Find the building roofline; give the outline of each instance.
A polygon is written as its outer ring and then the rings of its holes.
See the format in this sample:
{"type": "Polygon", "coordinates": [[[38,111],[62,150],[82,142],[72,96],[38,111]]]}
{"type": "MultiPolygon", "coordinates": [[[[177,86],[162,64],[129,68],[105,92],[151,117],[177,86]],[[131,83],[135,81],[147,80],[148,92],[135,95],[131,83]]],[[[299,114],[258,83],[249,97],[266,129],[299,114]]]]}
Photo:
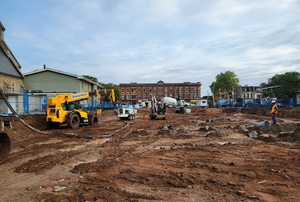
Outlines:
{"type": "Polygon", "coordinates": [[[200,86],[202,85],[201,82],[189,83],[184,82],[182,83],[121,83],[118,85],[129,85],[127,86],[132,85],[130,86],[138,85],[136,86],[141,85],[200,85],[200,86]]]}
{"type": "Polygon", "coordinates": [[[70,76],[76,78],[80,80],[83,80],[87,82],[95,85],[101,88],[105,88],[103,86],[90,80],[91,79],[85,78],[85,77],[74,74],[69,73],[53,69],[49,68],[45,68],[43,69],[37,70],[30,72],[24,73],[24,75],[25,77],[31,75],[47,71],[54,72],[56,73],[65,75],[70,76]]]}
{"type": "Polygon", "coordinates": [[[2,34],[3,39],[1,38],[0,42],[0,46],[4,53],[9,59],[12,63],[18,72],[21,76],[23,79],[24,77],[24,76],[21,71],[21,66],[10,49],[6,43],[4,39],[4,35],[3,34],[6,29],[5,28],[1,21],[0,22],[0,26],[2,34]]]}
{"type": "Polygon", "coordinates": [[[262,89],[267,89],[281,87],[279,86],[271,86],[267,87],[263,87],[262,89]]]}

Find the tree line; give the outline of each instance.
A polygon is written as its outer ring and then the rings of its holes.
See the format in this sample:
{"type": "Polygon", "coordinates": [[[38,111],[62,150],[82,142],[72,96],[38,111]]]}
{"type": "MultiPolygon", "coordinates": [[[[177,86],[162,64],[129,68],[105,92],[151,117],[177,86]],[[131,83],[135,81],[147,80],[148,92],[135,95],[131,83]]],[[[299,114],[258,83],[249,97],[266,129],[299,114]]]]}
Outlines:
{"type": "MultiPolygon", "coordinates": [[[[282,99],[288,98],[292,98],[296,96],[300,89],[300,73],[295,71],[291,71],[293,72],[287,72],[283,74],[277,74],[271,78],[271,80],[270,84],[262,83],[261,82],[260,86],[276,86],[278,90],[274,91],[266,91],[262,92],[262,97],[267,97],[271,94],[275,94],[277,98],[282,99]]],[[[216,80],[209,86],[213,95],[218,95],[220,90],[222,92],[227,91],[227,92],[232,90],[232,88],[240,86],[239,85],[239,80],[234,72],[228,71],[225,72],[217,75],[215,76],[216,80]]]]}
{"type": "MultiPolygon", "coordinates": [[[[92,76],[86,75],[81,75],[84,77],[89,79],[94,82],[103,86],[105,90],[106,89],[114,89],[115,96],[116,100],[118,100],[120,96],[119,87],[119,85],[111,83],[107,83],[99,82],[97,78],[92,76]]],[[[101,94],[101,96],[104,96],[104,101],[109,101],[109,95],[105,94],[101,94]]]]}

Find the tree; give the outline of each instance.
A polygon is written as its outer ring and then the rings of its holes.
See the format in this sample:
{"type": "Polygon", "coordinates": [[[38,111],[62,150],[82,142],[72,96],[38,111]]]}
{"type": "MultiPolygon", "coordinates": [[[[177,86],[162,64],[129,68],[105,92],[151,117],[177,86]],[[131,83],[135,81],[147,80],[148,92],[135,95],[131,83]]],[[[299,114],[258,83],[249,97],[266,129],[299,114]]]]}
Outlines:
{"type": "MultiPolygon", "coordinates": [[[[118,85],[111,83],[107,83],[107,84],[100,82],[97,81],[99,80],[95,77],[87,75],[81,75],[84,77],[89,79],[94,82],[103,86],[105,90],[106,89],[114,89],[115,96],[116,100],[119,99],[119,85],[118,85]]],[[[100,95],[104,97],[104,101],[109,101],[109,95],[102,94],[100,95]]]]}
{"type": "MultiPolygon", "coordinates": [[[[106,89],[114,89],[115,96],[116,100],[118,100],[120,96],[119,87],[120,86],[112,83],[107,83],[107,84],[99,82],[99,84],[103,86],[105,90],[106,89]]],[[[103,95],[105,94],[101,95],[105,97],[104,100],[105,101],[109,101],[109,95],[103,95]]]]}
{"type": "Polygon", "coordinates": [[[258,86],[266,86],[268,84],[264,82],[263,82],[258,86]]]}
{"type": "Polygon", "coordinates": [[[94,77],[87,75],[81,75],[86,78],[87,78],[96,83],[99,83],[97,78],[95,77],[94,77]]]}
{"type": "Polygon", "coordinates": [[[239,82],[239,79],[238,79],[236,74],[235,73],[230,71],[226,71],[225,73],[221,73],[216,76],[216,81],[212,82],[211,86],[210,84],[210,89],[215,96],[219,89],[222,91],[227,90],[225,91],[230,91],[233,87],[237,87],[239,82]]]}
{"type": "Polygon", "coordinates": [[[269,95],[274,95],[275,93],[273,90],[271,91],[263,91],[262,93],[262,97],[265,98],[271,96],[269,95]]]}
{"type": "Polygon", "coordinates": [[[279,88],[275,93],[277,98],[293,98],[298,92],[300,88],[300,73],[295,71],[293,72],[287,72],[283,74],[276,74],[276,75],[272,77],[272,80],[270,84],[272,86],[279,86],[279,88]]]}

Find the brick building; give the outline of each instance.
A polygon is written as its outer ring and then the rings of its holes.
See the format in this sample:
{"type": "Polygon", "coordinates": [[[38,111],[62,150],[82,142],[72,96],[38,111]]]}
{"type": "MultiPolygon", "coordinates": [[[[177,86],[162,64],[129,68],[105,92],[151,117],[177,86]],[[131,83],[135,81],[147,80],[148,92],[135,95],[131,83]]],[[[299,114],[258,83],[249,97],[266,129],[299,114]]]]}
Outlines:
{"type": "Polygon", "coordinates": [[[179,83],[164,83],[163,81],[159,81],[156,83],[137,83],[121,84],[119,85],[120,91],[120,97],[123,102],[132,102],[134,103],[138,100],[149,100],[151,94],[155,95],[157,98],[170,97],[177,99],[182,99],[188,102],[193,99],[201,99],[201,83],[199,82],[193,83],[189,82],[179,83]]]}
{"type": "MultiPolygon", "coordinates": [[[[18,113],[23,111],[23,90],[26,90],[23,81],[24,77],[21,71],[21,67],[17,60],[6,43],[4,39],[4,34],[5,28],[0,20],[0,88],[4,89],[4,93],[8,100],[12,106],[18,113]]],[[[0,114],[4,114],[11,113],[4,102],[0,95],[0,114]]]]}

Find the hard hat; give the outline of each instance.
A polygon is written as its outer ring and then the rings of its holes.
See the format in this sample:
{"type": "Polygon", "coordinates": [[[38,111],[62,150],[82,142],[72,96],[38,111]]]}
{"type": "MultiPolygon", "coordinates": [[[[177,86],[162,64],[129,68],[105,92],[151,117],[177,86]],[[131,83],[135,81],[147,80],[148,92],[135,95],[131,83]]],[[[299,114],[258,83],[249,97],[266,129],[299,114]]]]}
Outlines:
{"type": "Polygon", "coordinates": [[[274,100],[270,103],[276,103],[276,101],[274,100]]]}

